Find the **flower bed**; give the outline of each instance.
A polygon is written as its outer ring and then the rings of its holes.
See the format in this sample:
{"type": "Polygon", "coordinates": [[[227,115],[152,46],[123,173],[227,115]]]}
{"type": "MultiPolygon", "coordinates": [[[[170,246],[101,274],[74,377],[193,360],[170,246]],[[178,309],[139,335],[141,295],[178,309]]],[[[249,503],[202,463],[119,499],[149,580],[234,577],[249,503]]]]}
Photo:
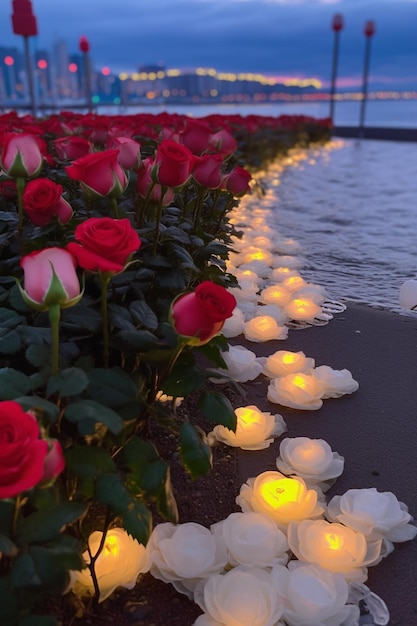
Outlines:
{"type": "MultiPolygon", "coordinates": [[[[247,338],[252,341],[268,339],[284,336],[288,322],[313,321],[322,311],[323,294],[302,283],[284,283],[284,289],[301,297],[287,301],[279,314],[274,294],[245,282],[244,273],[261,267],[252,248],[237,253],[251,267],[229,266],[240,237],[232,212],[251,189],[252,174],[292,147],[329,139],[329,123],[306,118],[208,117],[199,121],[170,115],[119,117],[82,116],[67,112],[41,121],[9,115],[0,118],[2,175],[1,256],[0,415],[1,440],[0,471],[0,597],[5,623],[13,624],[33,613],[51,597],[67,592],[81,597],[81,612],[107,599],[118,586],[134,587],[140,574],[148,571],[192,597],[207,613],[198,624],[227,624],[223,600],[238,587],[258,588],[271,605],[259,623],[275,625],[282,619],[291,626],[306,623],[276,592],[276,587],[297,586],[297,569],[285,568],[290,550],[282,530],[271,529],[271,542],[277,541],[276,562],[256,562],[257,581],[240,568],[250,564],[217,537],[233,534],[220,519],[221,533],[190,522],[187,527],[178,524],[178,510],[171,483],[170,465],[155,446],[152,434],[155,421],[175,435],[181,461],[193,480],[211,470],[213,437],[236,431],[233,445],[255,445],[247,440],[231,402],[212,382],[227,380],[239,390],[223,330],[236,327],[236,310],[241,310],[247,338]],[[183,397],[192,397],[200,419],[177,409],[183,397]],[[166,520],[153,530],[153,515],[166,520]],[[263,569],[277,566],[273,580],[263,569]],[[254,313],[259,304],[268,315],[254,313]],[[207,429],[200,428],[202,415],[207,421],[207,429]],[[304,307],[308,296],[314,306],[304,307]]],[[[314,533],[321,533],[323,524],[340,523],[323,519],[325,509],[317,482],[311,490],[301,476],[295,482],[307,499],[295,517],[290,513],[289,546],[299,560],[313,565],[301,575],[334,587],[334,602],[324,619],[357,620],[358,608],[347,604],[348,584],[337,566],[317,579],[315,567],[323,567],[323,560],[312,558],[304,540],[305,522],[315,520],[314,533]]],[[[307,377],[315,388],[295,401],[298,408],[318,409],[324,399],[354,392],[357,383],[347,375],[313,366],[308,358],[307,377]]],[[[305,393],[305,383],[287,380],[289,375],[272,377],[270,399],[287,406],[294,386],[305,393]]],[[[270,414],[256,417],[256,407],[250,408],[262,430],[255,446],[264,446],[282,431],[270,414]]],[[[358,555],[354,574],[380,558],[382,538],[376,536],[371,555],[358,555]]],[[[243,509],[260,514],[248,492],[238,500],[243,509]]],[[[270,523],[255,517],[255,527],[261,525],[268,538],[270,523]]],[[[339,519],[341,503],[332,504],[332,518],[339,519]]],[[[408,525],[409,517],[405,513],[396,524],[408,525]]],[[[255,515],[239,514],[246,524],[255,515]]],[[[264,375],[277,366],[270,361],[264,375]]],[[[295,481],[279,473],[277,480],[295,481]]],[[[289,464],[288,445],[284,466],[289,464]]]]}

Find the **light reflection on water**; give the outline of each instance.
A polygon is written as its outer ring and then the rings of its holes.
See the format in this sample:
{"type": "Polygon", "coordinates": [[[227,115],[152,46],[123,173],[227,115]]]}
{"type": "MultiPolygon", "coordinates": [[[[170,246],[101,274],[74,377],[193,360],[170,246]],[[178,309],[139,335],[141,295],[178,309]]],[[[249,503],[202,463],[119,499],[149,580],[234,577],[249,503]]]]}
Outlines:
{"type": "Polygon", "coordinates": [[[267,193],[260,201],[253,196],[250,201],[271,209],[269,222],[281,235],[295,238],[301,245],[306,264],[301,273],[309,281],[325,286],[331,298],[353,300],[379,307],[400,311],[398,296],[400,286],[407,279],[417,277],[417,147],[415,143],[363,140],[338,140],[328,148],[312,149],[284,169],[279,165],[270,171],[264,181],[267,193]]]}

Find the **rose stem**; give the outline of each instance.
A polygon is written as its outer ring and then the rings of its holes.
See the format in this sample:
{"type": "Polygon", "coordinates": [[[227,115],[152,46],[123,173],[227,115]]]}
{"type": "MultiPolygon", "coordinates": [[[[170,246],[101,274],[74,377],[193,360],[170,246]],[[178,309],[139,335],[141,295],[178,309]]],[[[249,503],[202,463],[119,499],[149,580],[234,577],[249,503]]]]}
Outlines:
{"type": "Polygon", "coordinates": [[[103,347],[103,364],[106,369],[109,365],[109,339],[108,316],[108,301],[107,296],[108,286],[111,278],[111,274],[104,272],[100,272],[101,288],[101,309],[102,325],[103,347]]]}
{"type": "Polygon", "coordinates": [[[51,304],[48,310],[48,313],[51,326],[52,338],[52,366],[51,371],[52,375],[58,374],[59,370],[59,330],[60,312],[60,308],[59,304],[51,304]]]}

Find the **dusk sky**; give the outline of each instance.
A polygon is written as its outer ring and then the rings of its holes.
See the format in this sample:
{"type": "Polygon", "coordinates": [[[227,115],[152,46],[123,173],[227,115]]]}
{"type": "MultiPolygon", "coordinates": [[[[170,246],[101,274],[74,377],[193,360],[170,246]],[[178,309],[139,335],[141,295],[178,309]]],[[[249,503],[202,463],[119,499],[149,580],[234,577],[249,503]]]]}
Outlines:
{"type": "MultiPolygon", "coordinates": [[[[151,0],[147,2],[138,0],[31,0],[38,22],[39,35],[31,42],[32,48],[49,48],[58,38],[66,38],[69,53],[77,52],[79,36],[85,35],[91,42],[91,54],[95,67],[109,66],[113,72],[135,71],[142,65],[159,63],[171,68],[212,67],[219,71],[236,72],[258,72],[273,76],[319,78],[326,84],[330,80],[333,43],[332,18],[335,13],[343,13],[345,26],[340,36],[339,77],[341,86],[361,86],[365,41],[363,30],[365,22],[371,19],[376,22],[376,33],[371,42],[370,87],[388,90],[417,89],[417,0],[151,0]]],[[[2,46],[24,47],[22,39],[11,32],[11,0],[2,0],[0,7],[0,40],[2,46]]]]}

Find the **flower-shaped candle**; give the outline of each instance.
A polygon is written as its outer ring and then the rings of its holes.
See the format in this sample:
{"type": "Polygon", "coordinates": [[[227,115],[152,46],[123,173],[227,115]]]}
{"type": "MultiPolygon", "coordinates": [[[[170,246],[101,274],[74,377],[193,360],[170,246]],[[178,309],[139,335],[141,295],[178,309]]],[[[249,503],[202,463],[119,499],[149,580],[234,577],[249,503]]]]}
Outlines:
{"type": "MultiPolygon", "coordinates": [[[[215,371],[226,374],[235,381],[243,383],[258,377],[262,370],[262,364],[256,356],[256,354],[243,346],[235,346],[229,345],[228,351],[220,353],[227,367],[227,369],[220,368],[215,371]]],[[[213,382],[224,382],[224,379],[220,379],[212,378],[213,382]]]]}
{"type": "Polygon", "coordinates": [[[245,338],[249,341],[258,342],[263,342],[271,340],[284,339],[288,336],[288,327],[280,327],[274,318],[267,315],[262,316],[258,316],[248,321],[245,326],[244,333],[245,338]]]}
{"type": "Polygon", "coordinates": [[[310,298],[306,297],[296,297],[286,304],[284,308],[285,312],[290,319],[298,321],[311,321],[322,312],[322,308],[310,298]]]}
{"type": "Polygon", "coordinates": [[[306,372],[314,368],[315,362],[313,358],[306,357],[303,351],[295,352],[287,351],[283,350],[279,350],[267,358],[263,368],[263,374],[270,378],[276,378],[280,376],[285,376],[290,374],[306,372]]]}
{"type": "Polygon", "coordinates": [[[287,375],[281,378],[276,378],[271,380],[267,392],[267,397],[270,402],[293,408],[305,410],[315,410],[320,409],[323,403],[322,399],[323,387],[322,383],[311,374],[301,372],[287,375]]]}
{"type": "Polygon", "coordinates": [[[280,284],[276,285],[271,285],[265,288],[261,293],[260,300],[265,304],[274,304],[283,307],[289,302],[291,298],[291,294],[289,290],[280,284]]]}
{"type": "Polygon", "coordinates": [[[250,263],[253,261],[261,261],[269,265],[272,263],[273,256],[271,252],[254,246],[250,246],[246,251],[241,253],[241,264],[245,264],[250,263]]]}
{"type": "Polygon", "coordinates": [[[243,484],[235,502],[242,508],[243,512],[253,511],[265,514],[282,528],[286,528],[290,521],[317,518],[322,516],[323,508],[318,501],[318,491],[308,489],[303,479],[299,477],[289,478],[278,472],[272,471],[266,471],[253,478],[248,479],[247,483],[243,484]]]}
{"type": "Polygon", "coordinates": [[[284,279],[282,282],[283,287],[285,287],[289,292],[293,293],[299,290],[307,285],[306,281],[299,275],[295,275],[284,279]]]}
{"type": "Polygon", "coordinates": [[[315,368],[312,374],[322,385],[323,389],[322,397],[323,399],[340,397],[346,394],[350,394],[356,391],[359,387],[358,381],[354,380],[350,371],[346,369],[340,370],[335,370],[328,366],[324,365],[315,368]]]}
{"type": "Polygon", "coordinates": [[[329,444],[325,441],[321,439],[311,439],[307,437],[284,438],[280,444],[280,456],[276,459],[277,469],[287,475],[296,474],[304,479],[308,485],[314,485],[320,483],[320,487],[323,489],[322,481],[329,481],[333,480],[342,474],[344,466],[344,458],[340,456],[337,452],[333,452],[329,444]]]}
{"type": "Polygon", "coordinates": [[[342,573],[349,582],[364,582],[367,578],[366,566],[376,564],[379,560],[383,540],[367,542],[365,536],[351,528],[337,523],[331,523],[324,520],[305,519],[301,521],[294,521],[288,525],[288,539],[291,550],[299,560],[310,562],[320,566],[330,571],[342,573]]]}
{"type": "Polygon", "coordinates": [[[297,270],[292,268],[280,266],[280,267],[275,268],[271,273],[271,279],[276,280],[279,282],[284,280],[292,276],[299,275],[297,270]]]}
{"type": "Polygon", "coordinates": [[[213,434],[216,439],[228,445],[248,450],[256,450],[268,448],[273,441],[273,438],[279,436],[288,429],[281,415],[273,415],[268,412],[263,412],[253,405],[244,407],[240,407],[235,410],[237,421],[236,431],[234,432],[221,425],[217,425],[213,430],[213,434]]]}

